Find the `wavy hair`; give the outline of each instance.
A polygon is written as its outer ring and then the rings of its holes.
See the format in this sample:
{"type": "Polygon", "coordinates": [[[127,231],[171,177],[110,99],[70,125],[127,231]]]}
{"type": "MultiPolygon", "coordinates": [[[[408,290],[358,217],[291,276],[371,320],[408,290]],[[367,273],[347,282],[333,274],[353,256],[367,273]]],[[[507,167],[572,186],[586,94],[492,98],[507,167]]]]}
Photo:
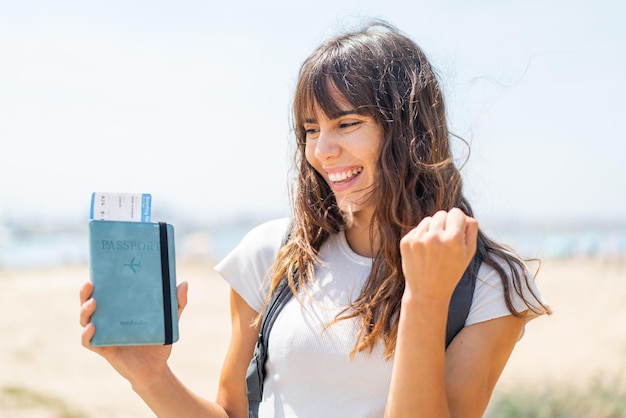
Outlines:
{"type": "MultiPolygon", "coordinates": [[[[281,249],[271,272],[270,294],[285,276],[295,294],[297,285],[312,279],[320,247],[329,236],[347,227],[346,215],[339,209],[332,191],[324,179],[306,160],[304,119],[312,114],[314,105],[329,116],[340,112],[339,102],[346,103],[373,117],[382,128],[383,136],[376,185],[370,193],[375,205],[370,234],[381,240],[369,276],[358,298],[336,317],[336,321],[351,318],[360,318],[360,330],[353,352],[371,350],[378,341],[383,341],[387,358],[394,352],[405,279],[402,272],[399,240],[423,219],[439,210],[462,209],[468,216],[473,216],[472,209],[462,193],[462,178],[452,158],[444,100],[435,72],[420,47],[386,22],[374,21],[355,32],[339,36],[321,45],[301,66],[293,102],[293,124],[296,140],[294,163],[298,173],[296,187],[291,196],[294,211],[291,238],[281,249]]],[[[530,277],[523,261],[509,249],[494,242],[479,230],[477,248],[477,257],[497,271],[503,283],[506,303],[513,316],[523,316],[513,308],[511,291],[521,294],[530,277]],[[497,259],[505,261],[511,272],[506,272],[497,259]]],[[[535,297],[533,301],[526,301],[528,308],[538,313],[546,308],[535,297]]]]}

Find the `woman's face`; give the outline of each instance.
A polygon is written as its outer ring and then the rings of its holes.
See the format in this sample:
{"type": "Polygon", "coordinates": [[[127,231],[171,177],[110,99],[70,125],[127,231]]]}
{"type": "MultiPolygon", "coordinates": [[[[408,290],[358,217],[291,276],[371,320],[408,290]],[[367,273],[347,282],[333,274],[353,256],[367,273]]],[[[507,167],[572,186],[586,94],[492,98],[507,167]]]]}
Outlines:
{"type": "Polygon", "coordinates": [[[370,216],[374,206],[371,197],[371,193],[376,182],[377,170],[377,164],[380,153],[383,134],[383,130],[373,117],[359,113],[349,105],[339,105],[341,110],[338,114],[326,115],[315,104],[313,114],[305,118],[303,127],[306,134],[306,142],[305,153],[307,161],[327,182],[335,195],[337,203],[342,211],[356,216],[364,212],[370,216]]]}

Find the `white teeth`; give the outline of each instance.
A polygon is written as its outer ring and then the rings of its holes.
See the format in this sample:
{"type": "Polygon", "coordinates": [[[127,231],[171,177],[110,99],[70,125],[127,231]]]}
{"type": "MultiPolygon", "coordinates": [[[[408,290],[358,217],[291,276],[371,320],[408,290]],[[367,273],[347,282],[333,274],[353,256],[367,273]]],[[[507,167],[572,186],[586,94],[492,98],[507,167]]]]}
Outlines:
{"type": "Polygon", "coordinates": [[[355,169],[338,173],[330,173],[328,174],[329,178],[330,181],[335,182],[345,181],[346,180],[353,177],[362,171],[362,168],[357,168],[359,169],[355,169]]]}

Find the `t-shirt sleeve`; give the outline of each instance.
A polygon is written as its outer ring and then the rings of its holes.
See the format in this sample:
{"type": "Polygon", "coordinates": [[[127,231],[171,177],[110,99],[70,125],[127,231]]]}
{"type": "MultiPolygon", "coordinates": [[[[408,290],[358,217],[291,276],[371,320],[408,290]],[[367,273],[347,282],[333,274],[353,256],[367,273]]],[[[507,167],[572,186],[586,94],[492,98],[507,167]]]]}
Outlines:
{"type": "Polygon", "coordinates": [[[265,277],[271,267],[278,252],[283,243],[288,224],[287,217],[266,222],[254,228],[246,234],[238,245],[223,259],[214,268],[246,302],[252,308],[257,312],[261,311],[268,288],[265,277]]]}
{"type": "MultiPolygon", "coordinates": [[[[511,314],[505,302],[503,285],[499,275],[494,268],[483,263],[480,268],[478,273],[475,290],[469,314],[465,324],[466,326],[505,316],[511,314]]],[[[538,309],[541,310],[540,306],[536,299],[537,298],[542,301],[540,293],[536,285],[533,277],[529,277],[529,286],[523,284],[522,291],[525,299],[538,309]]],[[[518,311],[523,311],[528,309],[528,307],[520,295],[511,287],[511,292],[513,307],[518,311]]],[[[505,271],[510,271],[507,264],[502,262],[505,271]]],[[[528,319],[533,317],[532,312],[528,319]]]]}

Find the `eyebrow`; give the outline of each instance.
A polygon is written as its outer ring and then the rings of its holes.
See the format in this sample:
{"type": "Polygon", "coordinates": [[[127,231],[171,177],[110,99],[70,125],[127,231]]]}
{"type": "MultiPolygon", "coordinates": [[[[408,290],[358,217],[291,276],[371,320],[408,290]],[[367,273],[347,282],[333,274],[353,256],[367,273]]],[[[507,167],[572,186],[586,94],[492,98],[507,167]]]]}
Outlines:
{"type": "MultiPolygon", "coordinates": [[[[363,113],[359,112],[357,108],[353,108],[355,109],[344,110],[336,112],[329,116],[329,120],[334,120],[347,115],[363,115],[363,113]]],[[[310,118],[305,118],[303,123],[316,123],[317,121],[316,119],[310,118]]]]}

